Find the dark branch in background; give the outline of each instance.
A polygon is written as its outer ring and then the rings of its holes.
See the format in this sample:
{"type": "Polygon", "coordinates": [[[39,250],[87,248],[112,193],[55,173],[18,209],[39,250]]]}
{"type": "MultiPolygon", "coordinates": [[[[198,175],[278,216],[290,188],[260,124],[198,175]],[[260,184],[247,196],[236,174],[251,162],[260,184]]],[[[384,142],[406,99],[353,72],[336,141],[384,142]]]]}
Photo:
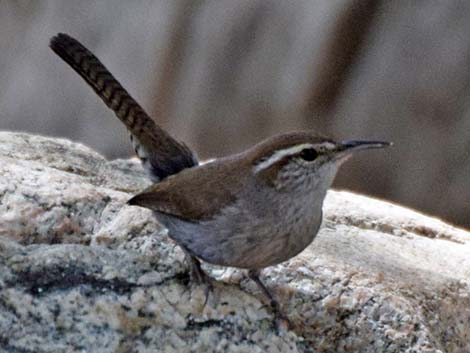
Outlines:
{"type": "Polygon", "coordinates": [[[381,2],[378,0],[366,0],[362,1],[351,1],[340,13],[334,26],[333,32],[328,39],[329,46],[324,49],[325,53],[322,58],[323,63],[315,63],[319,68],[318,72],[320,76],[314,83],[314,85],[310,91],[312,95],[306,101],[305,115],[307,119],[311,119],[312,113],[320,111],[326,113],[330,111],[335,107],[340,96],[343,88],[349,78],[351,70],[360,55],[365,42],[371,30],[378,9],[381,2]]]}

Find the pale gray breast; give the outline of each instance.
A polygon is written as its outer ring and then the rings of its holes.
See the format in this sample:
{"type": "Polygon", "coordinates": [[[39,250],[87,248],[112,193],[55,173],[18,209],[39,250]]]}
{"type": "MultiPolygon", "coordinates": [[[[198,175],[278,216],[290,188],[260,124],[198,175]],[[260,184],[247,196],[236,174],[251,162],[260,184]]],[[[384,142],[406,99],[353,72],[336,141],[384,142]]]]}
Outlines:
{"type": "Polygon", "coordinates": [[[300,194],[295,198],[288,194],[284,197],[280,197],[278,193],[265,190],[266,194],[262,195],[259,190],[251,194],[255,196],[244,195],[238,203],[224,209],[221,215],[214,220],[203,223],[205,230],[200,236],[204,237],[200,250],[204,255],[206,261],[222,265],[246,268],[262,268],[280,263],[296,255],[311,243],[318,230],[321,220],[321,202],[314,200],[311,194],[300,194]]]}

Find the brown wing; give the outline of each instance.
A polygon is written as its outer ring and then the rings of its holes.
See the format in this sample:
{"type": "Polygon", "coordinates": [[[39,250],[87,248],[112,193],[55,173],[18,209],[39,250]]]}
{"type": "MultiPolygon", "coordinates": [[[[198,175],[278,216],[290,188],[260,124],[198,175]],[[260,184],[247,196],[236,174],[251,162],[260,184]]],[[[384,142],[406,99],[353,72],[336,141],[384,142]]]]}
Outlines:
{"type": "Polygon", "coordinates": [[[243,179],[233,175],[234,166],[236,162],[225,159],[225,163],[221,160],[184,170],[173,176],[171,176],[159,183],[155,184],[129,200],[127,204],[141,206],[152,210],[171,215],[190,221],[194,222],[211,219],[220,209],[236,201],[237,191],[243,183],[243,179]]]}

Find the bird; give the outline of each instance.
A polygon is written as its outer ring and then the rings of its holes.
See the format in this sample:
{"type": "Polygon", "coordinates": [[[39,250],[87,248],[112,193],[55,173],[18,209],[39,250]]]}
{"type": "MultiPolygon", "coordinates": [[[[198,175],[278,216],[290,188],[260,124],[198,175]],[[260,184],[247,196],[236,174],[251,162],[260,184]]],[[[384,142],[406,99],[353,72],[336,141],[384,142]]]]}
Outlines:
{"type": "Polygon", "coordinates": [[[168,234],[183,250],[189,260],[192,278],[199,283],[206,283],[206,301],[214,280],[201,268],[201,260],[211,264],[246,269],[248,275],[268,298],[277,318],[289,322],[275,297],[260,279],[261,271],[265,268],[282,263],[294,257],[312,243],[320,228],[322,221],[322,207],[327,191],[331,186],[339,167],[357,151],[391,146],[389,142],[373,140],[355,140],[337,141],[312,131],[294,131],[273,136],[240,153],[216,159],[204,164],[200,163],[195,152],[160,127],[128,93],[96,56],[77,40],[66,34],[60,33],[50,40],[50,48],[77,72],[126,126],[136,153],[154,184],[131,198],[127,204],[151,209],[155,218],[168,229],[168,234]]]}

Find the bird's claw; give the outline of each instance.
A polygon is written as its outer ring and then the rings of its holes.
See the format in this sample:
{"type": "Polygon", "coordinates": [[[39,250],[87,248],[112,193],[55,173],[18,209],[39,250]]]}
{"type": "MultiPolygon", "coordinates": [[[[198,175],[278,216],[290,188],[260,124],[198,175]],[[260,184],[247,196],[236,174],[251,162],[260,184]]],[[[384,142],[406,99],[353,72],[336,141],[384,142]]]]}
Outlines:
{"type": "Polygon", "coordinates": [[[200,261],[196,258],[190,255],[191,273],[191,279],[196,283],[200,285],[205,285],[204,296],[205,294],[205,299],[203,305],[203,309],[207,303],[209,296],[213,289],[213,285],[214,279],[207,275],[205,271],[201,267],[200,261]]]}

